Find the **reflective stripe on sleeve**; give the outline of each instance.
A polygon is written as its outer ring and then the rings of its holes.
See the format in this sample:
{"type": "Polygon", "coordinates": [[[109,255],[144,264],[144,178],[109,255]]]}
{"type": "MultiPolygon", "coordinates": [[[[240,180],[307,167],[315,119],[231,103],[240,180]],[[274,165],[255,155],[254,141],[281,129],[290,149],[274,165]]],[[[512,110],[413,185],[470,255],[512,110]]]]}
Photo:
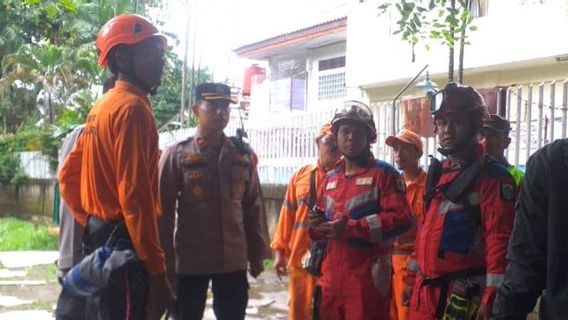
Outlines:
{"type": "Polygon", "coordinates": [[[487,274],[486,284],[488,287],[491,286],[500,286],[504,281],[504,274],[487,274]]]}
{"type": "Polygon", "coordinates": [[[370,242],[377,242],[381,241],[382,237],[382,232],[380,223],[376,214],[371,215],[367,216],[364,218],[367,222],[369,227],[369,230],[370,242]]]}

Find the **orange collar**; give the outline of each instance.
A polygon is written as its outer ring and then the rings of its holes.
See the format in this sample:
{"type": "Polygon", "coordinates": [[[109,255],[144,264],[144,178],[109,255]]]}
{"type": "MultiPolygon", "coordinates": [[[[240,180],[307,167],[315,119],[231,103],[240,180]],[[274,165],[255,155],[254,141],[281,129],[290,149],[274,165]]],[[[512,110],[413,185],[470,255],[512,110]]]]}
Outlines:
{"type": "Polygon", "coordinates": [[[147,93],[146,93],[140,88],[134,84],[131,83],[126,81],[120,80],[116,80],[115,84],[113,89],[122,90],[131,92],[149,102],[147,93]]]}

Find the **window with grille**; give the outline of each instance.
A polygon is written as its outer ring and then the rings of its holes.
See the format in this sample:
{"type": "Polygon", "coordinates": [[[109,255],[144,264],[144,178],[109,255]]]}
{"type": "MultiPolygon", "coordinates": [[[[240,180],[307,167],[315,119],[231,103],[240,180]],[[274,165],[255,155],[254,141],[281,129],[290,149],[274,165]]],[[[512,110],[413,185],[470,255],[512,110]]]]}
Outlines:
{"type": "Polygon", "coordinates": [[[332,100],[342,98],[346,96],[345,77],[345,72],[340,72],[338,73],[334,73],[322,75],[319,76],[318,97],[319,100],[332,100]]]}
{"type": "Polygon", "coordinates": [[[345,56],[341,56],[341,57],[332,58],[330,59],[320,60],[318,65],[318,69],[319,71],[323,71],[332,69],[341,68],[345,67],[345,56]]]}
{"type": "Polygon", "coordinates": [[[322,101],[340,99],[346,97],[345,76],[345,56],[341,56],[328,59],[320,60],[318,63],[318,100],[322,101]]]}

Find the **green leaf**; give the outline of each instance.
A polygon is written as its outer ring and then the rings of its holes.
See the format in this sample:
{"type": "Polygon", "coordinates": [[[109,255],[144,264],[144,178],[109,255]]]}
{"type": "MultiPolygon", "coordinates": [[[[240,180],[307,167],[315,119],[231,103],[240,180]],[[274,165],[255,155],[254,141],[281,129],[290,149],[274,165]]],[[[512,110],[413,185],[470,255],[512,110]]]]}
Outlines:
{"type": "Polygon", "coordinates": [[[55,18],[59,14],[59,10],[55,5],[51,4],[52,5],[49,5],[44,8],[44,12],[51,18],[55,18]]]}
{"type": "Polygon", "coordinates": [[[36,5],[40,3],[42,1],[40,0],[24,0],[25,3],[29,5],[36,5]]]}
{"type": "Polygon", "coordinates": [[[413,21],[417,27],[421,27],[421,25],[420,18],[416,15],[413,17],[413,21]]]}
{"type": "Polygon", "coordinates": [[[435,0],[430,0],[428,8],[430,9],[428,10],[432,10],[434,9],[436,5],[435,0]]]}
{"type": "Polygon", "coordinates": [[[78,8],[77,4],[72,0],[60,0],[59,2],[62,7],[71,12],[76,12],[78,8]]]}
{"type": "Polygon", "coordinates": [[[471,31],[475,31],[478,30],[477,26],[473,25],[469,27],[470,32],[471,31]]]}

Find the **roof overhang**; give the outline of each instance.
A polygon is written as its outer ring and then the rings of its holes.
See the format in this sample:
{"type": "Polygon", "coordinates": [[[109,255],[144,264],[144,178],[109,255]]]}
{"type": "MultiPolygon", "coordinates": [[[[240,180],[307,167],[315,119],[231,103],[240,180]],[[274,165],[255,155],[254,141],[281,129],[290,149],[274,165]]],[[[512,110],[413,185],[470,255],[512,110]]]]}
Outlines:
{"type": "Polygon", "coordinates": [[[280,35],[257,42],[242,46],[234,50],[237,55],[241,57],[257,60],[268,60],[271,56],[280,55],[291,55],[297,52],[302,52],[307,50],[337,43],[346,40],[346,34],[347,18],[343,17],[280,35]]]}

